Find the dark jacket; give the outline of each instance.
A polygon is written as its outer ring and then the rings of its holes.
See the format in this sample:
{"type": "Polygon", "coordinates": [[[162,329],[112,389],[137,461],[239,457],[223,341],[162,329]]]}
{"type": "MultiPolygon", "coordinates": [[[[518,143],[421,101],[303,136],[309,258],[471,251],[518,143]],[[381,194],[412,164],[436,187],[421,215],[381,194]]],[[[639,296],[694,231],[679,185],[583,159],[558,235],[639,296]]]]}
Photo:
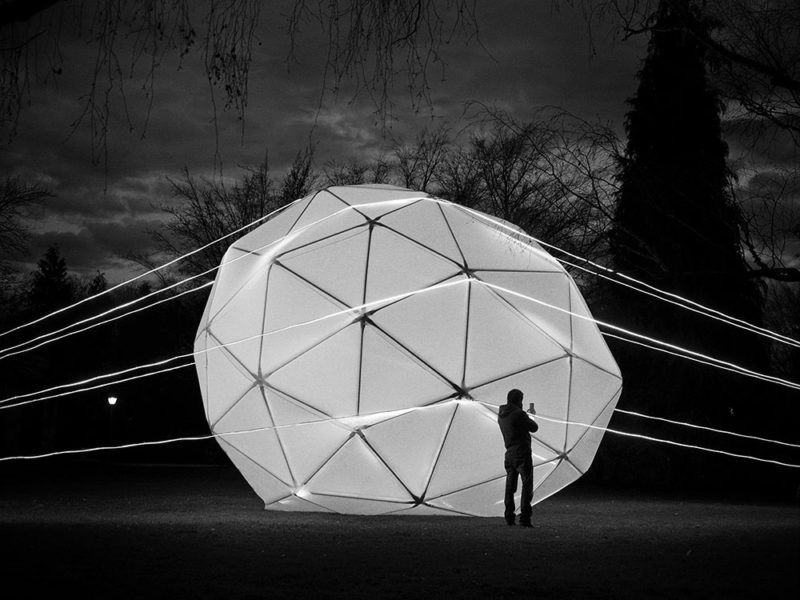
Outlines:
{"type": "Polygon", "coordinates": [[[515,404],[505,404],[500,407],[498,415],[498,421],[504,440],[507,456],[530,456],[531,450],[531,442],[530,433],[538,431],[538,426],[521,407],[515,404]]]}

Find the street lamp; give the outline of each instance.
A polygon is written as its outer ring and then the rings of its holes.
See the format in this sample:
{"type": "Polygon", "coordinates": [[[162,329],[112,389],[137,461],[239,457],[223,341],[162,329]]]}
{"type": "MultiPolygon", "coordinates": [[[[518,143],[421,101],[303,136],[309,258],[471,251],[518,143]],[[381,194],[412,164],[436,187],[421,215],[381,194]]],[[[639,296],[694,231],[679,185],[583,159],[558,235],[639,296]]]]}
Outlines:
{"type": "Polygon", "coordinates": [[[114,411],[113,408],[116,404],[119,399],[115,396],[107,396],[108,412],[108,444],[109,446],[113,445],[113,415],[114,411]]]}

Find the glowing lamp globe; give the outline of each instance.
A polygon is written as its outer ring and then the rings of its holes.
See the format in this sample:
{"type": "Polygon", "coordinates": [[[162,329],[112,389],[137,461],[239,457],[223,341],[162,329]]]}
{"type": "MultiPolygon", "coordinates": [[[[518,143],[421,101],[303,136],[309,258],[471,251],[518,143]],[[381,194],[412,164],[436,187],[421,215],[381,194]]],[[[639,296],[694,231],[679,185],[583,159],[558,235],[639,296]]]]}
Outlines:
{"type": "Polygon", "coordinates": [[[621,391],[621,374],[570,275],[550,256],[511,225],[422,193],[388,185],[330,187],[293,203],[229,247],[219,270],[195,339],[196,361],[207,421],[225,452],[269,509],[367,514],[446,514],[499,516],[503,513],[504,448],[496,417],[509,389],[522,389],[527,402],[535,402],[540,428],[533,436],[535,503],[578,479],[590,466],[621,391]]]}

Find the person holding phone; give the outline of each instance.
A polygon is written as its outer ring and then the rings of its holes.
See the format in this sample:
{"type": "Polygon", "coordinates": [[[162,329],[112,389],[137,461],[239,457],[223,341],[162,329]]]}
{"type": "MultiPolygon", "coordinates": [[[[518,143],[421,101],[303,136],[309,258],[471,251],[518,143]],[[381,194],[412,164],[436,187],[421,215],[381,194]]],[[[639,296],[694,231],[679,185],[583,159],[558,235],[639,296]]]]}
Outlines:
{"type": "MultiPolygon", "coordinates": [[[[508,525],[515,525],[516,518],[514,494],[516,493],[518,480],[522,480],[520,504],[520,526],[531,527],[533,488],[533,466],[530,434],[538,431],[538,424],[522,410],[524,393],[516,388],[508,391],[506,404],[500,407],[498,415],[498,423],[503,437],[506,450],[504,460],[506,474],[504,519],[508,525]]],[[[535,415],[534,406],[531,402],[529,409],[530,414],[535,415]]]]}

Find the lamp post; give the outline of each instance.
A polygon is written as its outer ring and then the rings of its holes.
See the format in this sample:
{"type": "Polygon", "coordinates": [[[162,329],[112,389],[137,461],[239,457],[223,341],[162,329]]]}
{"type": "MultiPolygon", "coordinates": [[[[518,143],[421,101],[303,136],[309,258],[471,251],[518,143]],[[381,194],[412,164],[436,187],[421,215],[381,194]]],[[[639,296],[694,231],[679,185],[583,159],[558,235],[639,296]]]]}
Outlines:
{"type": "Polygon", "coordinates": [[[109,446],[113,445],[113,419],[114,407],[119,399],[115,396],[108,396],[107,401],[108,407],[108,444],[109,446]]]}

